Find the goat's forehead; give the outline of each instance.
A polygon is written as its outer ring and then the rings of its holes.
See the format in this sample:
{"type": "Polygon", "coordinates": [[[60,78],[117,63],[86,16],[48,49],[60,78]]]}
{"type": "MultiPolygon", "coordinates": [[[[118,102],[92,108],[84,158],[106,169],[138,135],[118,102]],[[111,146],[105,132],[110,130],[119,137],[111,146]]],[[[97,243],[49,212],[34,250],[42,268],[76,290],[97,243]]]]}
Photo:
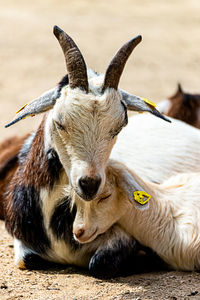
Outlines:
{"type": "Polygon", "coordinates": [[[82,115],[89,115],[105,117],[111,116],[116,118],[120,115],[123,110],[123,108],[120,102],[121,101],[121,97],[120,93],[112,89],[109,90],[104,93],[99,95],[95,95],[94,93],[90,93],[86,94],[79,89],[72,90],[67,87],[63,89],[60,99],[58,99],[54,109],[56,115],[57,113],[64,118],[69,115],[73,115],[73,117],[77,116],[78,118],[82,115]]]}

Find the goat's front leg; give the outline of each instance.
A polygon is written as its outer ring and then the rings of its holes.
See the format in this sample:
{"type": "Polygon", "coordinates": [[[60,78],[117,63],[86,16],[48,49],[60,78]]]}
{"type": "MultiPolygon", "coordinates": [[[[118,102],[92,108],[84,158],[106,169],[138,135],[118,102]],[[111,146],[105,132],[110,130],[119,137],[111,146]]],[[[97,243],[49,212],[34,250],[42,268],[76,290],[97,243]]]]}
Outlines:
{"type": "Polygon", "coordinates": [[[131,262],[138,251],[138,243],[130,236],[122,230],[119,226],[115,225],[103,236],[99,236],[98,240],[104,238],[104,242],[99,246],[95,253],[92,257],[89,264],[89,270],[92,275],[96,277],[103,278],[109,278],[118,276],[126,274],[131,262]]]}
{"type": "MultiPolygon", "coordinates": [[[[139,273],[166,269],[166,265],[157,254],[150,249],[143,246],[137,242],[134,238],[130,236],[118,226],[116,224],[108,231],[104,237],[104,242],[98,248],[95,253],[92,257],[89,264],[89,270],[92,275],[99,278],[109,278],[119,276],[125,276],[134,274],[139,273]]],[[[102,238],[103,236],[98,237],[102,238]]]]}

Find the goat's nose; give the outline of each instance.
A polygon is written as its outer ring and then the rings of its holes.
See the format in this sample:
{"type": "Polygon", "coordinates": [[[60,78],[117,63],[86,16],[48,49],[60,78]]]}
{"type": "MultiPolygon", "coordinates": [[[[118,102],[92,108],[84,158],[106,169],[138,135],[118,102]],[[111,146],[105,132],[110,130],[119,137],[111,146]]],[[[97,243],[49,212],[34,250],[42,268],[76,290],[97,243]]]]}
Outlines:
{"type": "Polygon", "coordinates": [[[84,234],[85,230],[84,228],[80,228],[74,231],[74,235],[75,235],[77,239],[79,238],[84,234]]]}
{"type": "Polygon", "coordinates": [[[79,185],[83,194],[84,199],[87,200],[91,200],[96,194],[98,190],[101,183],[101,179],[100,175],[95,176],[94,178],[86,176],[82,176],[79,180],[79,185]]]}

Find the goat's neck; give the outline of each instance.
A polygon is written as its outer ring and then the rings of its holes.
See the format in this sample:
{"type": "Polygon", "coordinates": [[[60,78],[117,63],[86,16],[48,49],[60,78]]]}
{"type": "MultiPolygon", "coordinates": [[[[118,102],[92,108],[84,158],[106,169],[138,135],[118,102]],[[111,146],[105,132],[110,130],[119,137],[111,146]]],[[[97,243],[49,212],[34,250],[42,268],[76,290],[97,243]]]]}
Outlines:
{"type": "Polygon", "coordinates": [[[151,199],[149,201],[149,205],[147,209],[139,209],[136,207],[136,203],[131,204],[133,200],[133,189],[132,196],[127,202],[127,206],[128,208],[126,212],[119,222],[121,225],[123,227],[141,243],[146,246],[150,247],[153,249],[157,248],[155,244],[160,242],[162,238],[163,233],[170,224],[171,214],[172,216],[170,202],[166,202],[170,197],[169,192],[164,190],[159,185],[142,181],[140,177],[134,174],[134,178],[135,180],[144,191],[150,195],[151,195],[151,199]]]}
{"type": "Polygon", "coordinates": [[[57,154],[54,149],[50,147],[47,149],[45,149],[45,134],[44,130],[45,126],[46,118],[45,116],[44,118],[35,134],[33,136],[27,143],[27,145],[22,148],[20,155],[20,161],[18,175],[20,177],[20,181],[24,186],[28,185],[32,185],[38,190],[44,187],[49,188],[53,188],[54,183],[59,180],[59,176],[61,169],[62,171],[62,166],[60,162],[57,154]]]}

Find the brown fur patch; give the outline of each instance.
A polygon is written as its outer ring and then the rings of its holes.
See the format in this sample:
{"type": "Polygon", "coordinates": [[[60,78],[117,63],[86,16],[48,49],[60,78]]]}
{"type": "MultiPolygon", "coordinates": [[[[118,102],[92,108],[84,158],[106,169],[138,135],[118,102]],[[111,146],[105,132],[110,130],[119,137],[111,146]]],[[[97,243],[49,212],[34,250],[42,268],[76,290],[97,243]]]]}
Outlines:
{"type": "Polygon", "coordinates": [[[46,185],[48,181],[47,162],[46,156],[44,152],[44,118],[38,129],[35,137],[33,140],[32,145],[26,159],[22,165],[17,173],[17,180],[21,178],[23,180],[23,184],[26,185],[32,185],[36,186],[36,188],[46,185]],[[36,174],[37,172],[37,177],[35,176],[36,174]]]}
{"type": "Polygon", "coordinates": [[[27,138],[30,135],[26,135],[22,137],[19,137],[15,136],[5,140],[1,143],[0,144],[0,219],[4,219],[4,218],[5,196],[6,195],[4,195],[8,187],[8,185],[12,179],[18,167],[18,154],[24,142],[27,138]]]}
{"type": "Polygon", "coordinates": [[[171,102],[171,106],[166,115],[183,121],[189,124],[198,128],[200,128],[200,121],[198,118],[198,111],[200,108],[200,95],[190,94],[184,93],[182,90],[180,86],[179,86],[177,91],[175,95],[169,98],[170,102],[171,102]]]}
{"type": "Polygon", "coordinates": [[[29,152],[25,160],[20,167],[16,175],[15,181],[18,185],[21,181],[25,187],[29,185],[33,186],[39,191],[41,187],[47,186],[52,187],[55,179],[52,175],[49,168],[49,163],[47,155],[44,148],[45,147],[44,142],[44,126],[46,117],[45,116],[40,125],[34,138],[29,152]]]}

